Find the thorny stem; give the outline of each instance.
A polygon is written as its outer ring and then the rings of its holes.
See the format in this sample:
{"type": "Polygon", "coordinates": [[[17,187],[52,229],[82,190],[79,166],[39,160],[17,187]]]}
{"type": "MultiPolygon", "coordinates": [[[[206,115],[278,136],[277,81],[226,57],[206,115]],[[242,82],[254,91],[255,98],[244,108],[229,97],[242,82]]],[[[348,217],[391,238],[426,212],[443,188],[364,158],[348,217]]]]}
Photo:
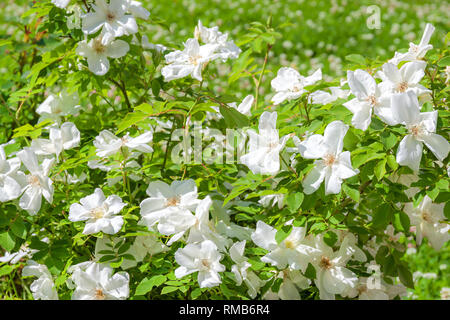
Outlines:
{"type": "Polygon", "coordinates": [[[260,74],[259,79],[257,83],[255,98],[255,108],[257,108],[259,95],[259,92],[262,80],[266,67],[269,53],[273,45],[269,44],[268,43],[262,70],[260,74]]]}

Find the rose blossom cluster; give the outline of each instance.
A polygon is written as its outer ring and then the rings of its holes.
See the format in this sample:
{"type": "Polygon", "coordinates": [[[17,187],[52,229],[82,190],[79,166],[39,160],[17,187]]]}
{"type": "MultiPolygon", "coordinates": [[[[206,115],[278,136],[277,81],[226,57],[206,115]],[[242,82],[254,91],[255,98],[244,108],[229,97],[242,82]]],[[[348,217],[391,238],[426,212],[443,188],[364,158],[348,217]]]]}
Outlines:
{"type": "MultiPolygon", "coordinates": [[[[83,228],[82,235],[99,234],[93,259],[70,266],[67,287],[72,290],[72,299],[125,299],[129,297],[130,276],[125,270],[141,263],[148,256],[168,251],[176,241],[186,244],[175,252],[174,258],[178,266],[173,273],[179,279],[195,273],[200,289],[219,286],[227,269],[223,261],[228,257],[233,263],[230,269],[237,286],[245,285],[249,298],[256,298],[266,283],[279,278],[281,282],[278,292],[266,291],[263,299],[301,299],[300,292],[315,284],[321,299],[335,299],[336,295],[343,297],[365,299],[391,299],[405,294],[405,288],[387,276],[377,287],[371,286],[368,278],[359,276],[352,270],[355,265],[372,267],[377,265],[365,252],[375,253],[382,242],[374,238],[362,245],[354,233],[342,230],[327,230],[335,235],[336,241],[332,247],[327,243],[325,233],[313,234],[289,221],[283,225],[291,230],[281,242],[277,240],[277,229],[260,220],[253,229],[231,222],[228,207],[218,200],[214,192],[200,199],[195,179],[183,179],[168,183],[159,180],[151,181],[146,190],[147,197],[139,203],[140,224],[150,232],[146,235],[139,235],[125,252],[128,256],[121,265],[122,271],[117,272],[110,266],[100,262],[105,250],[115,250],[123,239],[119,234],[124,228],[124,210],[138,204],[125,202],[117,195],[105,193],[101,188],[71,204],[67,220],[83,228]],[[264,278],[252,267],[248,247],[253,245],[264,251],[259,261],[273,267],[272,278],[264,278]],[[305,276],[310,265],[315,271],[315,278],[305,276]]],[[[377,72],[380,82],[365,70],[348,71],[346,82],[351,90],[336,86],[331,94],[324,91],[309,92],[310,103],[328,103],[337,99],[354,96],[343,105],[353,113],[352,126],[358,129],[367,130],[374,115],[389,126],[405,126],[407,133],[397,148],[396,159],[399,165],[410,167],[416,174],[419,169],[424,144],[441,163],[448,155],[450,146],[447,140],[436,133],[438,111],[421,112],[420,98],[431,91],[420,84],[427,63],[421,59],[430,48],[429,41],[434,28],[428,24],[419,46],[412,44],[406,54],[397,54],[377,72]]],[[[0,202],[18,200],[18,206],[33,216],[39,213],[43,199],[52,204],[54,191],[51,168],[65,157],[64,151],[79,147],[81,133],[72,122],[65,122],[66,117],[76,115],[80,108],[76,94],[64,91],[48,97],[35,112],[41,115],[41,121],[52,120],[53,124],[44,128],[49,138],[36,138],[28,147],[8,156],[0,147],[0,202]]],[[[248,129],[248,151],[239,159],[253,174],[274,175],[287,169],[281,155],[289,139],[293,140],[292,156],[315,160],[302,182],[303,193],[308,195],[318,191],[323,182],[325,194],[340,194],[343,181],[359,174],[359,170],[353,167],[350,150],[344,150],[344,140],[350,127],[339,120],[331,121],[322,133],[311,134],[302,140],[291,133],[281,137],[277,128],[277,112],[264,111],[259,118],[258,132],[248,129]]],[[[129,43],[117,38],[138,33],[137,18],[147,19],[150,13],[135,0],[96,0],[90,11],[81,16],[81,28],[87,38],[77,45],[76,54],[86,58],[89,70],[98,75],[106,75],[110,66],[108,58],[121,58],[129,51],[129,43]]],[[[236,59],[242,51],[217,27],[207,28],[199,21],[192,38],[185,41],[183,50],[173,51],[165,55],[166,64],[160,71],[166,82],[189,76],[202,82],[202,72],[208,63],[214,60],[236,59]]],[[[139,157],[154,152],[152,145],[153,131],[145,131],[134,137],[127,133],[119,137],[108,130],[102,130],[93,142],[97,159],[89,162],[89,168],[106,171],[128,167],[140,168],[139,157]]],[[[443,205],[434,204],[428,196],[415,208],[411,202],[403,208],[416,228],[417,244],[425,237],[438,251],[449,238],[449,226],[444,222],[443,205]]],[[[320,69],[305,78],[292,68],[282,67],[270,84],[275,92],[272,100],[276,106],[284,102],[298,99],[309,91],[305,89],[323,78],[320,69]]],[[[34,252],[28,251],[20,256],[30,258],[22,275],[38,277],[30,286],[34,299],[58,299],[54,278],[46,266],[30,260],[34,252]]],[[[264,195],[259,202],[262,206],[284,205],[282,196],[264,195]]],[[[236,110],[249,116],[253,98],[249,95],[236,110]]],[[[394,242],[398,237],[390,224],[381,240],[394,242]]],[[[65,182],[78,183],[82,177],[70,177],[66,171],[65,182]]],[[[64,9],[70,1],[54,1],[56,6],[64,9]]],[[[110,186],[121,181],[120,177],[108,182],[110,186]]],[[[138,181],[143,178],[135,175],[134,180],[138,181]]],[[[245,202],[237,198],[235,204],[245,202]]],[[[211,116],[208,121],[218,120],[211,116]]]]}

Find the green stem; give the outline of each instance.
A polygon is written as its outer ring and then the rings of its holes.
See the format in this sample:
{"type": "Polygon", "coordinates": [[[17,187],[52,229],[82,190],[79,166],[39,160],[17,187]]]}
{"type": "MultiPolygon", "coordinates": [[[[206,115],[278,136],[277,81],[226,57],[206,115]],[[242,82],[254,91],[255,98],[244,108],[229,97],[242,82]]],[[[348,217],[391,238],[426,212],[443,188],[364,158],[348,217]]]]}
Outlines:
{"type": "Polygon", "coordinates": [[[255,96],[255,108],[257,108],[259,95],[259,91],[264,73],[266,68],[269,53],[272,47],[272,45],[268,44],[264,60],[262,71],[261,71],[257,85],[255,96]]]}

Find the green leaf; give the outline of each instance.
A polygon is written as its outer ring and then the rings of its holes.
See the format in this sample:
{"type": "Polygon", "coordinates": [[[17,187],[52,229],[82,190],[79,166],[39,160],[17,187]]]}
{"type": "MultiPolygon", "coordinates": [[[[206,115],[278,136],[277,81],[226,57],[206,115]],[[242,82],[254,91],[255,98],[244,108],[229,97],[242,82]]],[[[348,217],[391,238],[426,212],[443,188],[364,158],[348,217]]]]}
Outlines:
{"type": "Polygon", "coordinates": [[[450,55],[445,57],[439,60],[438,64],[437,62],[438,66],[442,67],[449,66],[450,64],[450,55]]]}
{"type": "Polygon", "coordinates": [[[289,225],[281,227],[276,233],[275,238],[278,244],[280,243],[287,238],[290,233],[292,229],[292,225],[289,225]]]}
{"type": "Polygon", "coordinates": [[[110,265],[113,269],[118,268],[120,267],[124,260],[124,257],[120,257],[118,261],[112,262],[110,262],[110,265]]]}
{"type": "Polygon", "coordinates": [[[327,231],[329,232],[326,232],[323,239],[326,244],[331,247],[333,247],[337,241],[338,239],[338,238],[335,232],[331,231],[327,231]]]}
{"type": "Polygon", "coordinates": [[[298,193],[291,194],[287,197],[286,201],[289,209],[291,212],[297,212],[301,205],[304,199],[304,194],[300,192],[296,192],[298,193]]]}
{"type": "Polygon", "coordinates": [[[117,257],[114,255],[106,255],[102,257],[99,260],[100,263],[102,263],[110,261],[115,259],[117,257]]]}
{"type": "Polygon", "coordinates": [[[128,113],[125,117],[117,126],[118,130],[117,129],[116,134],[118,134],[123,131],[136,124],[144,120],[148,117],[148,114],[141,111],[134,111],[136,112],[128,113]]]}
{"type": "Polygon", "coordinates": [[[10,274],[14,269],[14,266],[8,264],[0,268],[0,277],[10,274]]]}
{"type": "Polygon", "coordinates": [[[6,251],[10,252],[14,249],[15,245],[15,239],[11,231],[7,231],[0,233],[0,246],[4,248],[6,251]]]}
{"type": "Polygon", "coordinates": [[[168,286],[167,286],[163,288],[161,292],[162,295],[178,290],[178,287],[168,286]]]}
{"type": "Polygon", "coordinates": [[[396,157],[393,155],[388,155],[387,158],[387,163],[391,169],[395,171],[396,170],[398,169],[398,164],[396,160],[396,157]]]}
{"type": "Polygon", "coordinates": [[[18,237],[22,239],[25,239],[27,234],[27,231],[25,225],[21,219],[16,219],[16,220],[11,226],[11,231],[18,237]]]}
{"type": "Polygon", "coordinates": [[[152,92],[154,96],[158,97],[160,92],[161,88],[160,82],[158,80],[154,79],[155,80],[152,80],[151,84],[152,92]]]}
{"type": "Polygon", "coordinates": [[[398,277],[399,275],[400,280],[405,286],[409,288],[414,289],[414,284],[412,275],[408,268],[402,264],[398,264],[397,267],[398,277]]]}
{"type": "Polygon", "coordinates": [[[224,118],[226,124],[228,128],[241,128],[249,125],[249,122],[248,117],[233,108],[224,106],[225,105],[220,105],[219,108],[220,112],[224,118]]]}
{"type": "Polygon", "coordinates": [[[131,246],[131,242],[129,241],[124,243],[119,247],[118,254],[120,255],[127,251],[130,247],[131,246]]]}
{"type": "Polygon", "coordinates": [[[200,288],[198,288],[194,289],[191,293],[191,299],[194,300],[201,296],[202,292],[200,288]]]}
{"type": "Polygon", "coordinates": [[[382,265],[384,264],[388,254],[389,254],[389,249],[385,246],[381,246],[378,250],[375,257],[375,262],[376,260],[377,264],[382,265]]]}
{"type": "Polygon", "coordinates": [[[444,207],[444,214],[447,219],[450,219],[450,202],[448,201],[447,201],[444,207]]]}
{"type": "Polygon", "coordinates": [[[356,202],[359,202],[360,200],[360,195],[359,190],[351,188],[347,184],[343,184],[342,187],[343,190],[346,195],[350,197],[350,198],[356,202]]]}
{"type": "Polygon", "coordinates": [[[387,162],[387,159],[382,159],[382,160],[378,162],[374,169],[375,176],[377,177],[378,181],[382,180],[386,172],[385,166],[387,162]]]}
{"type": "Polygon", "coordinates": [[[135,295],[144,295],[152,290],[153,287],[157,287],[164,283],[167,279],[167,277],[163,275],[156,275],[149,279],[148,278],[144,278],[139,284],[136,289],[135,295]]]}
{"type": "Polygon", "coordinates": [[[346,60],[360,65],[364,65],[366,64],[366,60],[362,55],[358,54],[350,54],[345,57],[346,60]]]}
{"type": "Polygon", "coordinates": [[[389,223],[391,219],[391,214],[392,210],[389,204],[381,204],[375,211],[375,215],[373,216],[372,225],[374,228],[379,229],[385,229],[389,223]]]}
{"type": "Polygon", "coordinates": [[[305,277],[309,278],[310,279],[316,279],[316,271],[315,269],[311,263],[308,263],[308,264],[307,268],[305,272],[305,277]]]}

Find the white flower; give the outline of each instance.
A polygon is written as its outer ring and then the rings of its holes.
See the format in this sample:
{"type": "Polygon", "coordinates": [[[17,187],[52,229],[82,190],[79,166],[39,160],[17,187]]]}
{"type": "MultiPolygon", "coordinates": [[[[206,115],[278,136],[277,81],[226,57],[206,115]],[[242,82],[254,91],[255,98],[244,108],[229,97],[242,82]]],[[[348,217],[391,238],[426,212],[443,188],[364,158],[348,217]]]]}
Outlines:
{"type": "Polygon", "coordinates": [[[313,84],[322,79],[321,69],[316,70],[311,76],[304,77],[297,72],[294,68],[283,67],[278,70],[277,76],[271,82],[271,86],[277,93],[273,96],[272,101],[276,106],[286,100],[291,100],[299,98],[302,94],[306,92],[305,87],[313,84]]]}
{"type": "Polygon", "coordinates": [[[19,262],[22,258],[30,258],[32,257],[34,253],[38,252],[39,250],[34,249],[30,249],[27,244],[23,244],[17,252],[13,253],[5,252],[5,255],[2,257],[0,257],[0,262],[5,263],[15,264],[19,262]]]}
{"type": "Polygon", "coordinates": [[[231,103],[228,105],[234,108],[241,113],[248,116],[251,116],[251,107],[254,101],[254,97],[253,95],[249,95],[245,97],[241,103],[237,106],[236,103],[231,103]]]}
{"type": "Polygon", "coordinates": [[[87,58],[88,67],[90,71],[97,75],[101,76],[106,74],[109,71],[110,65],[108,58],[119,58],[124,56],[128,52],[130,48],[127,42],[120,40],[110,40],[105,42],[101,35],[99,37],[91,39],[88,43],[87,39],[80,42],[79,41],[76,51],[77,54],[87,58]]]}
{"type": "Polygon", "coordinates": [[[129,275],[125,272],[120,272],[113,274],[113,269],[106,265],[90,262],[78,268],[73,268],[73,273],[70,279],[76,288],[72,295],[72,300],[123,300],[129,297],[129,275]]]}
{"type": "Polygon", "coordinates": [[[130,12],[135,18],[140,18],[146,20],[147,20],[150,15],[149,11],[143,7],[141,2],[132,0],[125,0],[123,4],[124,8],[124,11],[130,12]]]}
{"type": "Polygon", "coordinates": [[[99,232],[110,234],[114,234],[120,231],[123,224],[123,216],[117,215],[127,204],[123,203],[120,197],[116,195],[112,195],[105,199],[103,192],[100,188],[96,188],[94,193],[84,198],[80,199],[80,203],[75,203],[70,206],[69,215],[69,220],[74,222],[79,221],[86,221],[86,224],[82,234],[91,234],[99,232]]]}
{"type": "Polygon", "coordinates": [[[412,91],[418,96],[431,92],[430,90],[419,84],[419,83],[425,74],[426,62],[424,61],[414,61],[405,63],[400,69],[395,65],[391,63],[386,63],[382,66],[382,70],[378,73],[383,81],[379,85],[381,90],[385,93],[400,93],[412,91]]]}
{"type": "Polygon", "coordinates": [[[233,41],[227,41],[228,37],[227,33],[224,34],[218,30],[218,27],[216,26],[209,28],[203,26],[199,19],[198,24],[195,28],[194,32],[194,36],[197,40],[201,41],[206,44],[211,44],[216,45],[217,56],[225,62],[228,58],[234,59],[238,58],[242,50],[236,46],[233,41]]]}
{"type": "Polygon", "coordinates": [[[396,123],[393,118],[390,106],[390,94],[382,94],[382,92],[372,76],[365,71],[359,69],[355,71],[348,71],[347,73],[348,83],[355,98],[343,104],[348,109],[353,113],[352,124],[354,127],[362,130],[367,130],[371,122],[372,111],[379,116],[382,121],[390,125],[395,125],[396,123]]]}
{"type": "Polygon", "coordinates": [[[19,202],[19,206],[31,215],[35,215],[40,210],[41,206],[42,196],[50,203],[52,203],[54,190],[52,185],[52,181],[48,176],[54,161],[54,158],[50,159],[44,159],[41,165],[39,165],[37,157],[33,150],[27,147],[16,154],[27,169],[28,169],[29,173],[28,175],[20,175],[21,180],[19,182],[23,187],[24,192],[19,202]]]}
{"type": "Polygon", "coordinates": [[[450,288],[446,287],[443,287],[440,292],[441,301],[442,300],[450,300],[450,288]]]}
{"type": "Polygon", "coordinates": [[[165,58],[168,65],[164,66],[161,71],[165,81],[170,81],[191,75],[195,79],[202,81],[202,71],[208,62],[216,58],[215,51],[218,45],[212,44],[207,44],[200,46],[197,39],[188,39],[185,44],[185,49],[182,51],[178,50],[167,54],[165,58]]]}
{"type": "Polygon", "coordinates": [[[122,0],[111,0],[109,4],[104,0],[96,0],[92,7],[91,12],[86,13],[82,18],[82,31],[87,34],[93,34],[102,29],[100,40],[100,44],[105,45],[115,38],[125,35],[134,34],[139,30],[133,15],[126,15],[126,9],[129,8],[129,2],[122,0]]]}
{"type": "Polygon", "coordinates": [[[73,122],[64,122],[60,128],[56,127],[50,127],[49,132],[49,139],[38,139],[32,140],[31,147],[37,155],[46,155],[55,154],[58,160],[60,153],[64,150],[68,150],[78,146],[80,142],[80,133],[73,122]]]}
{"type": "Polygon", "coordinates": [[[315,166],[308,174],[303,181],[303,185],[305,194],[311,194],[319,188],[321,183],[325,180],[325,194],[338,194],[341,188],[342,180],[349,178],[359,173],[359,170],[353,168],[351,164],[350,153],[349,151],[342,152],[344,137],[348,129],[347,125],[340,121],[332,121],[326,128],[323,136],[316,134],[309,137],[304,141],[294,140],[299,151],[304,158],[309,159],[321,159],[314,162],[315,166]]]}
{"type": "Polygon", "coordinates": [[[147,153],[153,152],[153,149],[147,144],[153,140],[153,135],[152,131],[148,131],[136,137],[130,137],[128,133],[124,137],[119,138],[113,134],[108,130],[103,130],[96,138],[93,143],[97,150],[96,154],[100,157],[107,157],[116,154],[122,148],[127,148],[132,150],[136,150],[140,152],[147,153]]]}
{"type": "Polygon", "coordinates": [[[273,175],[279,172],[280,168],[280,152],[284,147],[289,137],[290,136],[285,136],[280,139],[276,125],[277,113],[273,112],[271,113],[266,111],[260,116],[259,127],[259,135],[252,129],[246,131],[250,138],[249,143],[249,152],[246,154],[240,157],[240,162],[245,165],[255,174],[268,174],[273,175]]]}
{"type": "Polygon", "coordinates": [[[244,251],[246,243],[245,239],[244,241],[237,242],[230,247],[229,251],[230,257],[236,264],[232,266],[231,270],[234,274],[236,278],[236,282],[239,287],[244,281],[248,288],[248,293],[251,298],[254,299],[258,293],[260,288],[264,285],[265,282],[258,278],[258,276],[252,271],[247,269],[252,265],[247,261],[248,259],[244,255],[244,251]]]}
{"type": "Polygon", "coordinates": [[[290,233],[282,242],[278,244],[275,237],[277,230],[261,221],[257,221],[256,230],[252,233],[251,238],[256,245],[270,252],[260,259],[263,262],[269,263],[279,269],[284,269],[288,266],[292,269],[305,271],[310,260],[310,255],[317,251],[312,247],[303,243],[306,233],[306,229],[302,227],[292,227],[292,231],[290,233]]]}
{"type": "Polygon", "coordinates": [[[440,250],[446,241],[450,240],[449,231],[450,227],[447,223],[443,222],[445,219],[443,212],[444,212],[444,203],[435,204],[427,194],[418,206],[414,208],[413,203],[407,203],[404,208],[404,210],[408,215],[412,225],[416,226],[416,241],[419,246],[422,242],[423,237],[427,237],[432,247],[436,250],[440,250]]]}
{"type": "Polygon", "coordinates": [[[270,290],[262,297],[266,300],[274,300],[278,299],[285,300],[301,300],[299,289],[303,290],[307,289],[310,285],[311,281],[302,275],[299,270],[295,270],[285,269],[277,274],[276,278],[280,278],[284,280],[283,281],[279,288],[277,294],[270,290]]]}
{"type": "MultiPolygon", "coordinates": [[[[321,90],[314,91],[314,92],[310,94],[309,99],[309,103],[318,104],[327,104],[335,101],[340,98],[342,99],[346,99],[350,94],[350,90],[342,89],[342,87],[336,86],[335,86],[327,88],[331,91],[331,93],[321,90]]],[[[341,86],[342,86],[347,82],[345,79],[341,79],[341,86]]]]}
{"type": "Polygon", "coordinates": [[[345,295],[351,298],[358,296],[358,300],[390,300],[398,296],[402,296],[406,294],[406,289],[403,285],[399,284],[392,285],[388,284],[383,280],[379,279],[379,283],[377,284],[375,279],[372,280],[371,278],[362,277],[358,279],[356,287],[350,289],[351,294],[345,295]]]}
{"type": "MultiPolygon", "coordinates": [[[[254,96],[252,95],[247,95],[238,106],[236,102],[229,103],[228,106],[233,108],[240,112],[241,113],[248,116],[251,116],[251,108],[254,101],[254,96]]],[[[206,119],[210,121],[213,120],[218,120],[223,118],[223,117],[220,112],[220,108],[212,106],[214,107],[210,107],[215,110],[215,112],[211,112],[207,111],[206,114],[206,119]]]]}
{"type": "Polygon", "coordinates": [[[446,66],[445,70],[446,78],[445,84],[446,82],[447,84],[450,80],[450,66],[446,66]]]}
{"type": "Polygon", "coordinates": [[[71,0],[52,0],[51,3],[53,3],[56,7],[61,8],[66,8],[70,1],[71,0]]]}
{"type": "MultiPolygon", "coordinates": [[[[166,46],[160,44],[156,44],[150,43],[148,37],[145,35],[143,35],[141,40],[141,44],[144,49],[151,49],[161,53],[168,49],[167,48],[166,46]]],[[[155,118],[156,121],[158,121],[158,118],[155,118]]]]}
{"type": "Polygon", "coordinates": [[[429,23],[427,23],[423,34],[420,42],[417,46],[413,43],[410,43],[408,52],[402,53],[395,52],[394,58],[388,61],[396,65],[402,61],[413,61],[422,59],[426,55],[427,51],[432,50],[433,46],[429,44],[430,39],[435,29],[435,27],[429,23]]]}
{"type": "Polygon", "coordinates": [[[192,212],[197,206],[199,202],[197,199],[197,187],[193,179],[181,181],[173,181],[170,186],[161,181],[150,182],[146,192],[150,197],[142,201],[140,205],[141,211],[142,221],[150,230],[157,222],[159,232],[165,235],[170,235],[175,234],[175,240],[179,239],[189,227],[195,224],[196,219],[192,212]]]}
{"type": "Polygon", "coordinates": [[[225,267],[220,262],[222,256],[213,242],[209,240],[205,240],[199,244],[188,244],[183,248],[178,249],[175,254],[175,260],[180,266],[175,271],[175,275],[177,278],[181,278],[185,276],[198,271],[198,281],[200,288],[207,288],[217,286],[222,282],[219,273],[225,271],[225,267]]]}
{"type": "Polygon", "coordinates": [[[77,93],[68,93],[67,90],[62,90],[61,92],[55,95],[51,93],[39,106],[35,111],[41,116],[39,120],[40,122],[46,119],[50,119],[54,121],[59,124],[62,117],[75,114],[80,107],[79,101],[79,97],[77,93]]]}
{"type": "Polygon", "coordinates": [[[20,167],[20,159],[16,157],[11,159],[7,159],[4,150],[2,146],[0,146],[0,202],[4,202],[18,198],[22,192],[22,188],[18,181],[19,178],[18,175],[22,175],[22,181],[23,179],[23,174],[18,172],[18,170],[20,167]]]}
{"type": "Polygon", "coordinates": [[[51,275],[46,265],[39,264],[32,260],[28,260],[27,265],[23,268],[22,273],[23,276],[34,276],[39,278],[31,284],[30,289],[35,300],[58,300],[58,294],[54,283],[51,275]]]}
{"type": "Polygon", "coordinates": [[[201,242],[204,240],[210,240],[214,242],[219,249],[219,250],[224,251],[229,244],[229,240],[225,238],[221,235],[215,232],[213,222],[209,220],[209,213],[212,202],[210,196],[208,196],[199,202],[195,210],[195,214],[192,219],[186,219],[183,226],[179,224],[175,228],[181,231],[174,235],[167,244],[170,245],[175,241],[182,237],[185,233],[185,232],[189,232],[186,242],[189,243],[196,243],[201,242]]]}
{"type": "Polygon", "coordinates": [[[423,143],[427,146],[430,151],[435,155],[438,160],[443,161],[447,156],[450,150],[450,145],[446,139],[439,135],[435,134],[436,129],[438,112],[436,111],[421,113],[417,97],[412,91],[400,94],[394,94],[391,101],[392,105],[393,116],[399,123],[403,124],[407,127],[409,134],[404,137],[400,143],[397,152],[396,161],[401,165],[410,167],[413,171],[418,172],[422,155],[423,143]]]}
{"type": "MultiPolygon", "coordinates": [[[[343,294],[347,292],[352,288],[356,288],[358,278],[353,272],[346,268],[346,263],[356,254],[355,246],[351,238],[345,237],[338,251],[335,251],[324,242],[322,235],[318,235],[311,241],[315,243],[315,248],[319,250],[319,253],[314,255],[312,263],[316,270],[316,278],[315,283],[319,290],[320,294],[320,299],[329,300],[334,300],[336,294],[343,294]]],[[[360,258],[365,260],[365,256],[360,258]]]]}
{"type": "Polygon", "coordinates": [[[260,197],[262,198],[257,202],[259,203],[263,206],[266,207],[273,207],[276,203],[278,208],[278,209],[282,209],[284,205],[284,197],[285,195],[281,193],[277,194],[271,194],[260,197]]]}

